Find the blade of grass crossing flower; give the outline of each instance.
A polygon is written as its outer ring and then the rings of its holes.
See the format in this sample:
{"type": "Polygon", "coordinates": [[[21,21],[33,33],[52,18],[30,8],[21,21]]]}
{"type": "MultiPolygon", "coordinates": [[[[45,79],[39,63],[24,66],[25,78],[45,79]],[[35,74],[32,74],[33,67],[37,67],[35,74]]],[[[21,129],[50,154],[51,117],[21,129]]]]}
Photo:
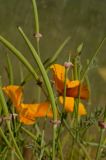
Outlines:
{"type": "Polygon", "coordinates": [[[19,50],[18,50],[8,41],[4,38],[5,37],[0,36],[0,41],[11,51],[12,51],[13,54],[16,55],[16,56],[26,67],[36,80],[37,81],[39,81],[39,78],[37,74],[30,63],[28,61],[22,54],[19,50]]]}
{"type": "MultiPolygon", "coordinates": [[[[56,107],[55,100],[52,88],[48,77],[45,69],[41,61],[39,56],[38,55],[36,51],[27,37],[21,28],[19,26],[19,30],[24,39],[28,46],[31,51],[32,54],[35,60],[42,75],[42,77],[44,81],[46,88],[48,92],[48,93],[51,103],[53,111],[53,117],[54,121],[57,121],[57,112],[56,107]]],[[[52,160],[56,159],[55,158],[55,143],[57,126],[55,124],[53,127],[53,151],[52,160]]]]}
{"type": "Polygon", "coordinates": [[[8,55],[7,56],[7,63],[8,67],[7,68],[8,72],[9,84],[12,85],[14,83],[13,70],[12,64],[10,59],[8,55]]]}
{"type": "MultiPolygon", "coordinates": [[[[3,110],[5,116],[8,116],[9,115],[8,110],[8,108],[3,94],[2,90],[1,86],[2,88],[1,78],[0,76],[0,102],[2,106],[3,110]]],[[[13,135],[13,133],[11,129],[11,127],[10,120],[7,120],[6,122],[10,135],[15,147],[17,152],[20,157],[20,160],[23,160],[23,158],[18,146],[13,135]]]]}
{"type": "Polygon", "coordinates": [[[85,68],[83,72],[82,71],[81,80],[82,82],[90,66],[95,58],[99,52],[104,43],[106,39],[106,36],[100,43],[96,51],[92,56],[88,64],[85,68]]]}

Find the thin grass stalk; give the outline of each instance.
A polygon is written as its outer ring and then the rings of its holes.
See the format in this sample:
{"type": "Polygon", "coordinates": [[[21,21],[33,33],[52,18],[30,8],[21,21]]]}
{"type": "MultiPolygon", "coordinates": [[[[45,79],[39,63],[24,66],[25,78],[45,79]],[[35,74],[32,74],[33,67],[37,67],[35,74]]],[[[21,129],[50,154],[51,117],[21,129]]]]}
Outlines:
{"type": "Polygon", "coordinates": [[[8,71],[9,83],[11,86],[14,82],[13,69],[11,61],[8,55],[7,56],[7,61],[8,69],[7,67],[8,71]]]}
{"type": "MultiPolygon", "coordinates": [[[[51,104],[53,111],[53,119],[55,123],[57,121],[57,111],[56,107],[55,100],[52,88],[48,77],[45,69],[41,61],[39,56],[38,55],[36,51],[29,40],[28,39],[27,37],[21,28],[19,26],[19,30],[24,39],[28,46],[31,51],[32,54],[35,60],[42,75],[42,77],[44,81],[46,88],[48,92],[49,97],[51,102],[51,104]]],[[[53,150],[52,156],[52,160],[55,160],[55,143],[56,135],[57,125],[55,124],[53,126],[53,145],[52,152],[53,150]]]]}
{"type": "Polygon", "coordinates": [[[69,42],[70,38],[71,37],[67,37],[65,40],[55,52],[56,53],[51,54],[53,55],[50,59],[50,61],[49,59],[45,65],[45,68],[47,68],[56,61],[60,54],[63,49],[68,42],[69,42]]]}
{"type": "MultiPolygon", "coordinates": [[[[49,154],[47,148],[46,149],[44,145],[42,147],[36,142],[37,138],[34,134],[23,127],[20,128],[28,135],[35,141],[37,147],[42,150],[44,147],[45,149],[45,151],[47,154],[48,156],[49,154]]],[[[39,134],[41,135],[40,132],[39,134]]],[[[44,141],[44,143],[45,143],[45,142],[44,141]]]]}
{"type": "MultiPolygon", "coordinates": [[[[11,129],[11,127],[10,120],[7,120],[6,122],[10,135],[15,147],[17,152],[20,157],[20,160],[24,160],[18,146],[13,135],[13,133],[11,129]]],[[[1,81],[1,77],[0,79],[0,102],[3,108],[4,114],[6,116],[8,116],[9,115],[8,110],[8,109],[4,96],[1,88],[2,86],[1,81]]]]}
{"type": "Polygon", "coordinates": [[[95,57],[96,57],[104,43],[106,39],[106,36],[100,43],[96,50],[96,51],[92,56],[88,64],[85,68],[83,72],[82,71],[81,80],[82,82],[87,72],[95,57]]]}
{"type": "Polygon", "coordinates": [[[41,149],[42,147],[40,154],[39,160],[42,160],[43,155],[44,151],[44,148],[42,148],[44,144],[44,133],[45,133],[43,129],[42,133],[41,144],[41,149]]]}
{"type": "MultiPolygon", "coordinates": [[[[8,147],[12,150],[13,150],[13,146],[11,146],[11,145],[7,138],[4,134],[4,133],[1,128],[0,126],[0,133],[1,135],[5,141],[8,147]]],[[[14,153],[19,160],[20,160],[20,157],[14,149],[14,153]]]]}
{"type": "MultiPolygon", "coordinates": [[[[11,145],[4,133],[1,127],[0,128],[0,133],[7,145],[11,150],[13,150],[13,146],[11,146],[11,145]]],[[[14,149],[14,153],[19,160],[20,160],[20,158],[19,156],[15,151],[14,149]]]]}
{"type": "Polygon", "coordinates": [[[64,120],[64,124],[69,133],[73,138],[75,141],[79,146],[79,148],[80,146],[83,152],[86,156],[87,160],[91,160],[91,158],[88,153],[86,149],[83,145],[84,144],[82,144],[78,141],[77,141],[75,136],[74,135],[71,131],[66,121],[67,120],[64,120]]]}
{"type": "Polygon", "coordinates": [[[0,41],[14,54],[22,63],[23,64],[24,64],[29,71],[33,76],[38,83],[39,79],[38,74],[37,74],[32,66],[28,61],[22,54],[19,50],[18,50],[8,41],[4,38],[5,37],[0,36],[0,41]]]}
{"type": "MultiPolygon", "coordinates": [[[[37,52],[40,58],[40,37],[38,37],[42,35],[39,33],[39,20],[37,7],[36,0],[32,0],[33,9],[34,13],[34,18],[35,28],[34,26],[35,30],[36,35],[35,35],[37,42],[37,52]]],[[[38,102],[40,102],[40,101],[41,97],[40,99],[41,95],[41,89],[39,86],[38,91],[38,102]]]]}
{"type": "Polygon", "coordinates": [[[106,120],[106,107],[105,105],[104,116],[104,124],[103,128],[101,127],[100,137],[99,140],[99,144],[97,149],[96,156],[95,160],[99,160],[99,159],[101,155],[101,150],[102,152],[101,147],[101,145],[105,144],[103,142],[104,133],[106,128],[105,126],[106,120]]]}
{"type": "Polygon", "coordinates": [[[39,22],[38,13],[37,9],[36,0],[32,0],[33,8],[34,14],[34,18],[35,28],[35,32],[38,33],[39,33],[39,22]]]}
{"type": "Polygon", "coordinates": [[[37,44],[37,50],[39,57],[40,55],[40,46],[39,41],[40,39],[39,34],[40,34],[39,29],[39,20],[37,7],[36,0],[32,0],[33,9],[34,13],[34,20],[35,28],[34,26],[36,35],[34,36],[36,36],[37,44]],[[38,36],[38,37],[37,38],[37,36],[38,36]]]}
{"type": "Polygon", "coordinates": [[[97,149],[96,156],[95,160],[99,160],[100,159],[101,151],[101,147],[103,140],[104,133],[105,129],[101,129],[100,135],[98,148],[97,149]]]}
{"type": "Polygon", "coordinates": [[[62,145],[60,139],[58,140],[59,152],[60,156],[60,160],[64,160],[63,152],[62,149],[62,145]]]}
{"type": "MultiPolygon", "coordinates": [[[[100,144],[98,143],[92,142],[84,141],[83,140],[83,144],[88,145],[92,147],[96,147],[100,144]]],[[[106,145],[104,144],[102,144],[101,147],[106,149],[106,145]]]]}
{"type": "Polygon", "coordinates": [[[66,93],[66,83],[68,71],[68,70],[65,66],[65,72],[64,83],[64,87],[63,100],[63,107],[61,113],[62,113],[61,116],[61,121],[60,125],[58,129],[57,140],[58,142],[60,135],[62,126],[65,113],[65,107],[66,93]]]}

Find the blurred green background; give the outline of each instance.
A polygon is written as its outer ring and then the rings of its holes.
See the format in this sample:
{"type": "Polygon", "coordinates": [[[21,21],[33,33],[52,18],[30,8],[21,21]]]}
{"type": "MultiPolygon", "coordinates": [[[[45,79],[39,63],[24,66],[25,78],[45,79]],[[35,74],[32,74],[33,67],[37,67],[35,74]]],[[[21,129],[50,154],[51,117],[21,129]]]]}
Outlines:
{"type": "MultiPolygon", "coordinates": [[[[68,57],[69,52],[74,55],[79,44],[83,42],[84,46],[81,59],[83,64],[86,64],[86,60],[91,57],[94,53],[98,45],[101,41],[106,35],[106,0],[99,1],[101,0],[37,0],[40,24],[40,31],[43,36],[40,42],[40,48],[41,56],[43,61],[48,57],[52,56],[52,55],[63,41],[69,36],[71,36],[71,40],[62,52],[60,58],[59,56],[58,62],[64,63],[64,62],[68,57]]],[[[33,59],[28,48],[26,48],[24,41],[20,35],[18,31],[17,26],[21,26],[32,42],[36,47],[36,41],[33,36],[34,32],[33,10],[31,0],[0,0],[0,34],[6,38],[14,44],[28,59],[33,64],[33,59]]],[[[92,100],[91,107],[103,106],[105,104],[106,94],[106,41],[95,61],[96,65],[89,73],[89,77],[91,85],[92,95],[91,94],[92,100]]],[[[6,62],[6,55],[9,51],[2,45],[0,43],[0,71],[3,77],[3,81],[5,85],[8,84],[7,77],[5,70],[6,62]]],[[[37,99],[37,91],[33,81],[26,85],[25,89],[26,101],[32,101],[37,99]]],[[[14,69],[15,82],[17,85],[20,81],[20,76],[19,61],[12,55],[10,55],[14,69]]],[[[23,68],[25,75],[27,74],[24,66],[23,68]]]]}

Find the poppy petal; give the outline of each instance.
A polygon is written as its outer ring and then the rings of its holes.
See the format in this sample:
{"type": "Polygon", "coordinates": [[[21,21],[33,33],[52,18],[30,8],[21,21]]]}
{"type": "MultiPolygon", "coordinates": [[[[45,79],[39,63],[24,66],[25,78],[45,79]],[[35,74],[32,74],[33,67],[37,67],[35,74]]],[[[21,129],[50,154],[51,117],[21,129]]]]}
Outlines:
{"type": "Polygon", "coordinates": [[[22,100],[23,92],[22,88],[23,87],[14,85],[10,85],[2,88],[3,90],[11,100],[14,106],[18,107],[22,100]]]}
{"type": "MultiPolygon", "coordinates": [[[[79,86],[72,88],[67,88],[66,91],[66,96],[71,97],[77,98],[79,95],[79,86]]],[[[88,99],[89,97],[89,91],[87,87],[83,85],[81,85],[80,92],[80,98],[83,99],[88,99]]]]}
{"type": "Polygon", "coordinates": [[[19,113],[19,118],[20,122],[25,124],[26,125],[31,125],[35,123],[36,122],[35,118],[34,120],[26,117],[24,115],[20,114],[19,113]]]}
{"type": "Polygon", "coordinates": [[[28,115],[30,115],[32,117],[45,117],[45,116],[49,117],[53,117],[53,114],[51,106],[49,102],[42,102],[42,103],[28,104],[23,104],[23,102],[20,106],[20,111],[22,115],[22,113],[27,116],[28,115]]]}
{"type": "MultiPolygon", "coordinates": [[[[74,108],[74,98],[72,97],[66,97],[65,100],[65,110],[68,112],[73,112],[74,108]]],[[[63,106],[63,100],[64,100],[62,95],[61,97],[60,95],[59,100],[60,102],[63,106]]]]}
{"type": "MultiPolygon", "coordinates": [[[[53,76],[55,83],[56,90],[60,93],[62,93],[64,89],[64,85],[65,75],[65,67],[61,65],[57,64],[55,64],[50,67],[51,68],[53,72],[53,76]]],[[[67,83],[67,82],[70,80],[66,79],[66,85],[67,83]]]]}
{"type": "Polygon", "coordinates": [[[35,123],[35,119],[39,117],[47,117],[45,116],[52,118],[53,116],[53,114],[51,106],[49,102],[41,102],[43,103],[29,104],[20,104],[19,111],[18,109],[19,113],[19,118],[20,122],[21,122],[28,125],[35,123]]]}
{"type": "MultiPolygon", "coordinates": [[[[65,110],[68,112],[73,112],[74,110],[74,98],[72,97],[66,97],[65,100],[65,110]]],[[[78,111],[79,115],[85,115],[87,112],[86,113],[85,106],[81,103],[79,103],[79,110],[78,111]]],[[[63,105],[63,98],[61,95],[59,98],[60,103],[63,105]]]]}

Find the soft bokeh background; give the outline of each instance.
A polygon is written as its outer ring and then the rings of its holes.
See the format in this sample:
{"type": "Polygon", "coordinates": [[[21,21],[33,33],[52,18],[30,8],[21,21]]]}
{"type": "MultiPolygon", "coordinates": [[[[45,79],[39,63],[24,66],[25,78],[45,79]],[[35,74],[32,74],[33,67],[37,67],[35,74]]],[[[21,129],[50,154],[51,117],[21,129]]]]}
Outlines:
{"type": "MultiPolygon", "coordinates": [[[[82,60],[83,64],[86,64],[86,60],[92,56],[101,40],[106,36],[106,0],[99,1],[101,0],[37,0],[38,9],[39,13],[40,25],[40,31],[44,37],[41,40],[40,46],[41,56],[43,61],[48,57],[52,56],[52,55],[63,41],[68,37],[66,36],[72,36],[70,41],[63,51],[58,61],[62,63],[68,58],[68,53],[75,54],[78,45],[83,42],[84,46],[82,56],[82,60]]],[[[6,38],[14,44],[28,59],[33,64],[33,59],[29,51],[25,46],[24,40],[23,40],[18,31],[17,26],[21,26],[23,30],[27,33],[32,42],[32,43],[36,45],[33,35],[34,32],[33,11],[31,0],[0,0],[0,34],[6,38]]],[[[92,93],[92,102],[91,107],[100,105],[101,106],[105,104],[106,92],[106,41],[105,43],[100,51],[100,53],[96,59],[96,66],[89,72],[89,76],[91,85],[92,93]]],[[[4,84],[8,83],[6,74],[5,70],[6,62],[6,55],[9,51],[2,45],[0,45],[0,71],[3,77],[4,84]]],[[[25,86],[26,101],[30,101],[36,100],[37,94],[36,87],[32,81],[25,86]]],[[[14,68],[15,84],[20,83],[20,78],[19,61],[14,56],[10,54],[14,68]]],[[[25,75],[27,74],[24,66],[23,68],[25,75]]]]}

